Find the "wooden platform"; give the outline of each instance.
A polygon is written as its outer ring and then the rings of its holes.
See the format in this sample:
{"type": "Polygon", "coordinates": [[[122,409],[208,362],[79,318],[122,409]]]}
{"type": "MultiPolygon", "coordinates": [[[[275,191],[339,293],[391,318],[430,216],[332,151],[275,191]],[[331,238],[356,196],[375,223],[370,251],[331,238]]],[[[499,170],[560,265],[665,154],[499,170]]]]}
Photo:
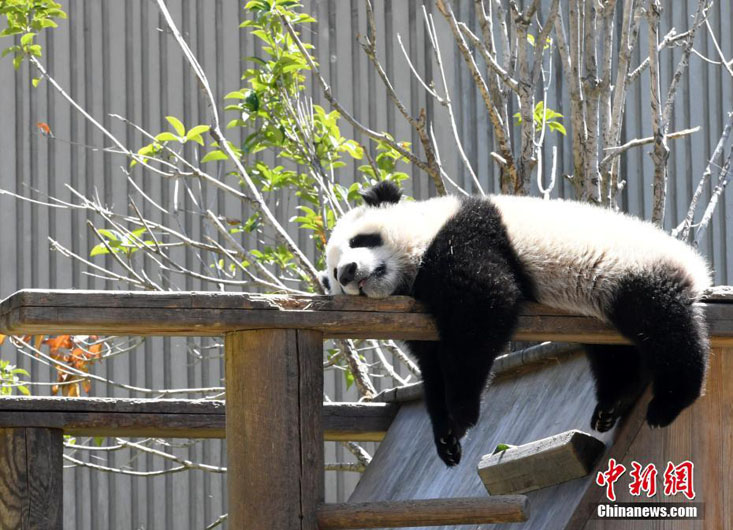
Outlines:
{"type": "MultiPolygon", "coordinates": [[[[525,499],[492,499],[489,503],[458,500],[487,496],[475,468],[481,457],[500,443],[519,445],[573,429],[587,430],[594,402],[592,378],[582,355],[553,352],[527,355],[529,363],[508,357],[497,362],[501,372],[487,392],[480,423],[466,436],[461,466],[447,470],[435,454],[429,420],[419,399],[419,386],[381,397],[403,402],[348,505],[323,506],[323,436],[360,436],[353,419],[368,425],[361,435],[381,437],[395,405],[350,408],[322,404],[322,346],[325,337],[436,339],[435,324],[415,300],[402,297],[374,300],[360,297],[270,296],[253,294],[68,291],[21,291],[0,303],[0,334],[66,334],[224,336],[227,380],[224,433],[227,439],[229,527],[317,530],[319,519],[326,525],[448,524],[453,528],[468,504],[474,507],[474,528],[489,529],[496,521],[531,529],[557,528],[595,530],[629,528],[627,522],[595,521],[589,518],[603,491],[592,480],[610,456],[629,465],[629,459],[665,466],[666,461],[692,460],[696,464],[695,488],[705,507],[704,520],[656,526],[676,529],[731,528],[732,447],[733,309],[731,289],[721,288],[702,301],[714,346],[705,396],[681,415],[671,428],[651,431],[644,426],[645,401],[637,404],[620,427],[599,437],[607,446],[600,463],[590,475],[529,493],[532,515],[525,523],[505,523],[527,517],[525,499]],[[454,511],[450,521],[438,518],[441,506],[454,511]],[[379,502],[370,515],[362,510],[379,502]]],[[[44,485],[39,517],[55,521],[48,528],[56,528],[62,504],[60,452],[61,433],[143,435],[153,428],[183,436],[221,436],[223,410],[219,404],[199,403],[186,410],[172,404],[125,401],[35,401],[32,407],[21,399],[5,401],[0,411],[0,465],[19,470],[1,492],[6,506],[26,506],[32,499],[33,483],[44,485]]],[[[595,319],[528,304],[521,316],[515,339],[593,343],[624,343],[615,331],[595,319]]],[[[19,510],[0,510],[0,522],[14,521],[19,510]]]]}
{"type": "MultiPolygon", "coordinates": [[[[87,291],[71,290],[21,290],[0,302],[0,328],[7,334],[51,334],[56,333],[126,335],[220,336],[228,332],[259,329],[310,329],[322,332],[325,337],[378,338],[433,340],[438,338],[434,323],[421,305],[410,297],[391,297],[379,300],[350,296],[292,296],[239,293],[87,291]]],[[[538,341],[546,340],[588,343],[622,343],[627,342],[609,326],[591,317],[580,316],[534,304],[527,304],[519,320],[515,340],[538,341]]],[[[717,290],[704,304],[714,346],[733,345],[733,296],[726,290],[717,290]]]]}

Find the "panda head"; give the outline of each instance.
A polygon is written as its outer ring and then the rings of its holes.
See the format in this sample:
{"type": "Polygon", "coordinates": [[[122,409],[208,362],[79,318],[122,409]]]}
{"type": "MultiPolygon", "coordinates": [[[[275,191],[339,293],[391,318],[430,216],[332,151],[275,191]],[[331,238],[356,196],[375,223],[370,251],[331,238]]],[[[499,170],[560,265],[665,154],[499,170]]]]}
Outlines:
{"type": "Polygon", "coordinates": [[[380,299],[393,294],[406,294],[416,270],[405,240],[407,236],[394,221],[400,214],[400,199],[403,193],[394,183],[382,181],[362,193],[365,204],[353,209],[340,218],[333,231],[326,248],[326,270],[321,273],[321,280],[328,294],[363,295],[380,299]]]}

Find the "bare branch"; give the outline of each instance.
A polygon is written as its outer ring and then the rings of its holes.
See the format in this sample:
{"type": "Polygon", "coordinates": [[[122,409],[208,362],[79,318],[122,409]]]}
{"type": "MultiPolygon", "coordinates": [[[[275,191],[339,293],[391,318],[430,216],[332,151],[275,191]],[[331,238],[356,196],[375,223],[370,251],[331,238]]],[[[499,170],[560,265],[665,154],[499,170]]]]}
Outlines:
{"type": "Polygon", "coordinates": [[[417,133],[427,159],[428,173],[432,179],[438,195],[446,195],[446,190],[436,160],[434,146],[429,136],[426,126],[425,110],[421,109],[418,118],[413,118],[396,93],[386,73],[377,57],[376,48],[376,25],[370,0],[366,0],[368,30],[366,39],[360,41],[362,48],[372,64],[385,87],[389,98],[417,133]]]}
{"type": "Polygon", "coordinates": [[[364,125],[353,117],[338,101],[334,96],[329,86],[321,74],[320,70],[309,53],[308,53],[299,37],[290,23],[285,17],[281,17],[282,22],[301,53],[305,56],[307,62],[314,76],[321,87],[324,96],[331,106],[343,116],[356,130],[377,141],[383,142],[399,153],[417,167],[430,175],[430,169],[428,163],[420,159],[414,154],[392,139],[388,134],[375,131],[364,125]]]}
{"type": "MultiPolygon", "coordinates": [[[[653,143],[655,139],[652,135],[651,137],[637,138],[617,147],[611,147],[606,149],[607,153],[600,163],[605,164],[609,162],[614,158],[633,148],[653,143]]],[[[697,132],[701,129],[700,125],[696,127],[685,129],[667,134],[667,139],[675,139],[682,138],[697,132]]]]}
{"type": "Polygon", "coordinates": [[[694,245],[698,246],[701,239],[708,225],[717,206],[719,199],[729,182],[731,161],[733,154],[733,146],[729,151],[728,155],[721,169],[718,181],[712,193],[711,198],[695,231],[694,245]]]}
{"type": "Polygon", "coordinates": [[[714,151],[710,158],[693,195],[687,214],[683,222],[677,229],[673,230],[672,234],[683,240],[687,240],[691,228],[693,223],[695,213],[699,199],[712,173],[712,168],[716,161],[721,155],[733,128],[733,112],[729,112],[727,121],[724,127],[723,131],[714,151]]]}
{"type": "Polygon", "coordinates": [[[658,56],[658,32],[661,10],[660,0],[650,0],[647,11],[648,29],[648,45],[650,52],[650,97],[654,150],[650,153],[654,164],[652,221],[661,226],[663,222],[668,178],[667,173],[667,162],[669,155],[669,149],[667,144],[660,95],[660,78],[658,56]]]}
{"type": "Polygon", "coordinates": [[[491,99],[488,88],[467,46],[466,42],[450,7],[445,5],[444,0],[437,0],[437,8],[448,22],[454,35],[454,39],[470,71],[475,83],[478,88],[488,112],[502,157],[506,162],[503,169],[502,182],[502,192],[516,192],[522,184],[516,168],[509,140],[509,124],[503,120],[491,99]]]}
{"type": "Polygon", "coordinates": [[[665,104],[662,116],[664,127],[664,132],[666,135],[670,122],[671,114],[678,86],[683,74],[689,65],[689,58],[692,50],[697,29],[705,22],[709,8],[713,4],[708,0],[699,0],[691,28],[687,31],[687,36],[684,41],[682,55],[678,63],[667,91],[665,104]]]}

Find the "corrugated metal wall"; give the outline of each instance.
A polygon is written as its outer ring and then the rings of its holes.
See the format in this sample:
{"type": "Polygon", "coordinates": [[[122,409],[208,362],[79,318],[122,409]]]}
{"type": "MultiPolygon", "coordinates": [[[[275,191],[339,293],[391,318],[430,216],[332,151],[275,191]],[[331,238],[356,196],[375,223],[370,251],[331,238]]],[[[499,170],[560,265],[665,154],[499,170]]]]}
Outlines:
{"type": "MultiPolygon", "coordinates": [[[[175,114],[187,124],[206,123],[206,107],[184,61],[150,0],[65,0],[69,21],[43,39],[47,67],[72,96],[129,146],[143,145],[140,136],[109,115],[119,113],[153,132],[167,129],[164,115],[175,114]]],[[[90,148],[110,145],[45,83],[33,90],[27,66],[15,73],[8,58],[0,63],[0,187],[42,200],[48,195],[71,199],[65,183],[88,193],[97,193],[123,212],[131,189],[119,167],[125,164],[121,157],[90,148]],[[48,122],[57,139],[51,141],[41,135],[36,122],[48,122]]],[[[78,468],[65,473],[66,528],[140,528],[173,529],[202,528],[226,510],[224,478],[194,471],[150,479],[101,474],[78,468]]],[[[23,287],[114,288],[110,283],[85,275],[84,267],[49,251],[48,237],[54,238],[84,257],[96,242],[86,224],[87,214],[45,208],[2,197],[0,206],[0,297],[23,287]]],[[[390,131],[399,139],[419,142],[409,127],[389,101],[354,36],[365,31],[365,9],[359,0],[312,0],[306,7],[319,20],[303,36],[315,45],[323,73],[343,105],[373,129],[390,131]]],[[[721,131],[725,113],[733,109],[733,83],[720,68],[693,56],[689,73],[680,87],[672,130],[700,125],[702,130],[691,137],[672,142],[670,194],[666,226],[675,226],[684,215],[689,199],[721,131]]],[[[437,74],[422,23],[421,4],[413,1],[375,1],[379,54],[398,92],[415,116],[422,106],[433,120],[446,169],[469,188],[470,178],[457,157],[444,109],[429,100],[411,75],[394,36],[399,32],[417,68],[429,80],[437,74]]],[[[242,15],[240,0],[170,0],[168,4],[181,29],[204,66],[218,96],[240,87],[241,57],[257,54],[257,44],[237,27],[242,15]]],[[[151,340],[136,354],[114,358],[101,367],[106,377],[151,388],[217,386],[222,379],[222,359],[192,356],[185,340],[151,340]]],[[[487,115],[440,16],[435,18],[467,155],[486,190],[496,190],[497,169],[489,157],[490,134],[487,115]]],[[[630,151],[622,163],[628,183],[623,193],[623,205],[635,214],[650,214],[652,164],[644,148],[630,151]]],[[[728,283],[733,263],[726,224],[733,200],[728,196],[720,204],[703,247],[713,264],[718,283],[728,283]]],[[[624,137],[650,136],[647,73],[632,87],[624,137]]],[[[712,8],[711,19],[726,54],[733,57],[733,10],[728,2],[719,2],[712,8]]],[[[223,465],[224,442],[210,441],[176,451],[191,459],[223,465]]],[[[665,2],[663,29],[687,27],[695,2],[665,2]]],[[[345,499],[357,479],[356,475],[327,473],[328,501],[345,499]]],[[[149,195],[167,202],[173,192],[172,184],[140,173],[134,178],[149,195]]],[[[554,144],[559,150],[558,172],[571,172],[571,150],[565,138],[551,133],[546,143],[546,161],[554,144]]],[[[547,105],[561,112],[567,108],[567,93],[558,67],[554,68],[555,85],[547,105]]],[[[209,207],[241,215],[239,204],[219,194],[209,193],[209,207]]],[[[348,397],[341,374],[329,374],[326,391],[334,400],[348,397]]],[[[51,370],[25,359],[16,360],[39,380],[49,380],[51,370]]],[[[180,226],[194,236],[206,230],[198,220],[180,213],[180,226]]],[[[413,194],[422,198],[430,193],[427,177],[418,174],[410,184],[413,194]]],[[[667,83],[680,52],[676,49],[662,60],[663,87],[667,83]]],[[[459,18],[475,23],[471,1],[456,2],[459,18]]],[[[293,215],[294,201],[287,198],[275,207],[284,222],[293,215]]],[[[328,444],[327,461],[350,460],[341,446],[328,444]]],[[[172,283],[186,289],[214,288],[189,279],[171,278],[172,283]]],[[[94,385],[93,395],[128,396],[130,392],[94,385]]],[[[715,58],[713,44],[702,36],[697,47],[702,54],[715,58]]],[[[646,54],[646,38],[643,33],[635,55],[636,65],[646,54]]],[[[138,470],[162,465],[146,457],[134,464],[138,470]]],[[[130,455],[121,450],[110,463],[124,466],[130,455]]],[[[570,185],[562,181],[555,193],[571,195],[570,185]]],[[[366,140],[343,123],[343,135],[366,140]]],[[[339,175],[344,182],[354,179],[352,168],[339,175]]],[[[193,267],[196,257],[189,254],[184,259],[193,267]]],[[[306,248],[309,241],[301,234],[299,241],[306,248]]],[[[15,358],[6,346],[2,356],[15,358]]],[[[315,103],[324,99],[315,92],[315,103]]]]}

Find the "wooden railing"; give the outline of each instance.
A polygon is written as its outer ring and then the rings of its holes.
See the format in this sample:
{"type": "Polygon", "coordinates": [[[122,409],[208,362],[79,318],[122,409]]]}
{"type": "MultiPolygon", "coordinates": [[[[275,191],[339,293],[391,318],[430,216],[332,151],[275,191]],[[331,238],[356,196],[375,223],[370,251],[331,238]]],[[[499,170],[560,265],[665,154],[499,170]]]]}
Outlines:
{"type": "MultiPolygon", "coordinates": [[[[378,301],[359,297],[294,297],[247,294],[48,291],[18,291],[0,304],[0,332],[7,334],[52,334],[56,333],[138,335],[225,336],[227,415],[224,423],[222,403],[91,399],[67,400],[40,398],[2,400],[0,407],[0,469],[8,470],[0,486],[0,527],[61,528],[61,465],[62,433],[141,436],[156,432],[158,436],[227,437],[229,528],[315,529],[320,524],[325,528],[384,525],[411,526],[433,520],[443,524],[522,521],[528,516],[525,497],[473,499],[471,510],[465,510],[466,499],[381,504],[381,508],[352,505],[323,506],[323,439],[379,439],[395,412],[391,405],[379,404],[367,407],[322,404],[322,343],[325,337],[436,339],[435,324],[416,301],[401,296],[378,301]],[[470,522],[460,515],[475,514],[470,522]]],[[[516,339],[596,343],[624,343],[610,327],[596,320],[530,304],[520,318],[516,339]]],[[[733,308],[724,297],[712,297],[705,305],[714,345],[733,345],[733,308]]]]}

